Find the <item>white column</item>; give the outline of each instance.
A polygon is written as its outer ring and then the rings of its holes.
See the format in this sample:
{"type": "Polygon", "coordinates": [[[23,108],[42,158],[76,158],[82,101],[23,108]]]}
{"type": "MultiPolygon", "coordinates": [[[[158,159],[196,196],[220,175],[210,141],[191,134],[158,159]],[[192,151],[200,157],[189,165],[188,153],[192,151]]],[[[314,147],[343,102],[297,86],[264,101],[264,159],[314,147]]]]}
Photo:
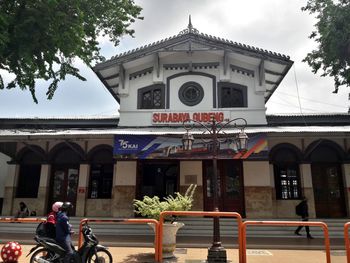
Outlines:
{"type": "Polygon", "coordinates": [[[50,187],[50,170],[51,166],[48,164],[42,164],[41,167],[40,177],[38,193],[37,199],[41,201],[40,202],[36,202],[37,207],[31,209],[36,210],[38,216],[41,215],[45,215],[47,209],[49,197],[50,187]]]}
{"type": "Polygon", "coordinates": [[[302,191],[304,195],[308,200],[309,216],[310,218],[314,218],[316,217],[315,204],[314,194],[312,180],[311,164],[301,164],[300,167],[301,185],[303,189],[303,191],[302,191]]]}
{"type": "Polygon", "coordinates": [[[115,171],[113,181],[113,185],[116,186],[136,186],[137,161],[118,161],[115,166],[115,171]]]}
{"type": "Polygon", "coordinates": [[[79,172],[79,176],[77,193],[76,212],[76,216],[85,216],[85,205],[87,196],[88,186],[89,171],[90,165],[86,164],[80,164],[79,172]]]}
{"type": "Polygon", "coordinates": [[[342,165],[343,174],[344,182],[344,193],[347,215],[350,215],[350,164],[346,163],[342,165]]]}
{"type": "Polygon", "coordinates": [[[269,162],[267,161],[244,161],[243,164],[244,184],[245,202],[245,206],[246,214],[247,218],[271,218],[273,215],[273,206],[272,191],[270,175],[269,162]]]}
{"type": "Polygon", "coordinates": [[[191,184],[197,184],[198,186],[202,186],[203,179],[202,176],[202,161],[180,161],[180,186],[187,186],[191,184]]]}
{"type": "Polygon", "coordinates": [[[194,194],[194,202],[192,210],[198,210],[200,211],[204,209],[204,205],[203,186],[203,176],[202,161],[180,161],[180,188],[179,190],[182,194],[187,189],[190,184],[197,184],[197,188],[195,193],[194,194]]]}
{"type": "Polygon", "coordinates": [[[19,165],[17,164],[13,164],[8,166],[8,172],[5,183],[4,196],[2,215],[8,215],[6,216],[12,215],[14,214],[13,210],[16,187],[18,178],[19,170],[19,165]]]}
{"type": "Polygon", "coordinates": [[[50,167],[52,167],[48,164],[43,164],[41,167],[40,181],[39,184],[40,187],[48,187],[50,184],[50,167]]]}
{"type": "Polygon", "coordinates": [[[137,161],[117,161],[115,168],[114,176],[113,181],[113,196],[112,203],[111,208],[112,206],[112,217],[133,217],[134,214],[133,201],[135,199],[136,187],[137,165],[137,161]]]}

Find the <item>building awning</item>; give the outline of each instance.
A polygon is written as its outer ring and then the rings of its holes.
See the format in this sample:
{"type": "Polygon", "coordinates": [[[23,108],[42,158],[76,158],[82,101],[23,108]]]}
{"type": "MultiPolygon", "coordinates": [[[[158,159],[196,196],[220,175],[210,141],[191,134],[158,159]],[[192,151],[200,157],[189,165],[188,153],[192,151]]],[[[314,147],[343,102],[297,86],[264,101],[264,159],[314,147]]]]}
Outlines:
{"type": "MultiPolygon", "coordinates": [[[[183,127],[132,127],[128,128],[118,128],[96,129],[49,129],[51,130],[43,129],[0,129],[0,140],[5,140],[8,138],[19,138],[26,139],[41,137],[51,137],[82,136],[117,135],[176,135],[180,136],[184,134],[185,130],[183,127]]],[[[344,126],[285,126],[263,127],[247,127],[245,130],[247,134],[262,133],[350,133],[350,125],[344,126]]],[[[239,132],[234,128],[225,129],[225,133],[231,134],[239,132]]],[[[191,132],[194,134],[202,134],[203,130],[195,127],[191,132]]]]}

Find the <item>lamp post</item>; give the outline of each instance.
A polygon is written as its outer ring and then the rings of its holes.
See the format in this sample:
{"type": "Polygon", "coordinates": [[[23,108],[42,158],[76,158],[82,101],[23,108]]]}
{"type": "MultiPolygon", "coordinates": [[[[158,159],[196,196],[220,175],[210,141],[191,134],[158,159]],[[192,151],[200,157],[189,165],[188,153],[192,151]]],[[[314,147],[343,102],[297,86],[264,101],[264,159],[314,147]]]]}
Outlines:
{"type": "MultiPolygon", "coordinates": [[[[183,136],[182,141],[184,150],[191,150],[194,142],[194,137],[190,132],[196,124],[204,130],[202,134],[202,141],[213,145],[212,149],[213,171],[212,175],[213,197],[213,212],[219,212],[218,195],[218,174],[217,163],[219,146],[220,142],[233,141],[235,144],[236,151],[241,152],[247,150],[248,137],[244,131],[247,124],[246,120],[242,118],[237,118],[230,120],[225,120],[225,122],[219,122],[213,117],[210,122],[211,123],[204,124],[198,121],[190,119],[184,121],[183,125],[187,132],[183,136]],[[224,129],[229,127],[239,129],[239,133],[233,136],[233,138],[228,134],[224,132],[224,129]],[[242,125],[238,125],[237,122],[242,122],[242,125]]],[[[225,248],[221,245],[220,234],[220,228],[219,217],[213,217],[213,241],[212,245],[208,250],[207,260],[209,263],[214,262],[227,262],[227,257],[225,248]]]]}

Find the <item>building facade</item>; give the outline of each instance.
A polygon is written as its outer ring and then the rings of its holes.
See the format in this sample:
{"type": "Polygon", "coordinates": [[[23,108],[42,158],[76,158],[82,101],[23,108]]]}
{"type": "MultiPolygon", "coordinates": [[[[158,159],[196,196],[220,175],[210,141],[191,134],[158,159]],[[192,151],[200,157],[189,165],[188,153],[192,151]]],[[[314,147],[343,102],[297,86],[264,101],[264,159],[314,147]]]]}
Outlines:
{"type": "MultiPolygon", "coordinates": [[[[163,197],[178,191],[183,192],[192,182],[198,185],[194,210],[213,210],[212,171],[212,145],[199,126],[194,127],[193,132],[196,139],[191,153],[183,150],[181,139],[186,130],[183,123],[188,117],[204,124],[214,118],[219,122],[240,118],[235,122],[238,126],[243,125],[241,117],[248,123],[245,130],[249,137],[248,151],[240,154],[230,140],[219,143],[218,162],[219,207],[223,211],[236,211],[248,218],[295,218],[295,206],[303,196],[309,197],[310,217],[346,217],[349,212],[349,198],[348,191],[350,185],[349,144],[350,119],[348,115],[266,116],[265,104],[279,85],[293,63],[288,56],[200,33],[189,23],[188,27],[177,35],[117,56],[94,67],[95,72],[120,105],[119,117],[107,119],[2,119],[0,125],[0,151],[12,160],[7,163],[5,178],[3,215],[13,215],[22,200],[39,215],[45,215],[53,201],[61,200],[75,203],[75,216],[134,217],[132,200],[146,195],[163,197]]],[[[225,129],[227,136],[236,136],[237,126],[232,125],[225,129]]]]}

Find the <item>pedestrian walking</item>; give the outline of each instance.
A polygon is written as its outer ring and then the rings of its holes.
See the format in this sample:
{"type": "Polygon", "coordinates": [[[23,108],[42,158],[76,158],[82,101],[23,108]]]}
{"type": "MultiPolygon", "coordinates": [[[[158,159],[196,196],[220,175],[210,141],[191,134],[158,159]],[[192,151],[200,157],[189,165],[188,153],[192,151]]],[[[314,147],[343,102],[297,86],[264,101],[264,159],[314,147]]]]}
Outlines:
{"type": "MultiPolygon", "coordinates": [[[[303,197],[302,201],[296,206],[296,214],[300,216],[302,221],[307,221],[309,220],[308,205],[307,201],[308,201],[306,197],[303,197]]],[[[310,230],[309,226],[305,226],[305,229],[307,234],[307,238],[309,239],[313,239],[313,238],[310,233],[310,230]]],[[[301,236],[300,232],[303,227],[304,226],[300,226],[295,230],[295,234],[301,236]]]]}

